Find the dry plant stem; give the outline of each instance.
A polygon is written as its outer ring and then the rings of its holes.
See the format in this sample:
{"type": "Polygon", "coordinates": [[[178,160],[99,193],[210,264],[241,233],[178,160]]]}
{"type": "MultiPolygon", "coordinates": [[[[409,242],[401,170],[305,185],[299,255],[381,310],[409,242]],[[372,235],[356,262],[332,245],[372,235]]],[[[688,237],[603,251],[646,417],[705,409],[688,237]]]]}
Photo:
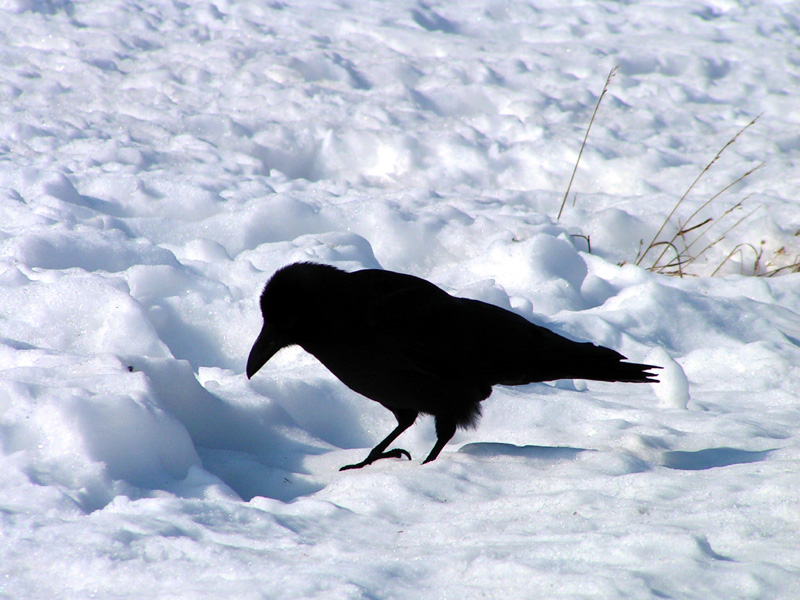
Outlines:
{"type": "MultiPolygon", "coordinates": [[[[711,248],[721,241],[726,235],[755,213],[763,205],[759,205],[751,211],[739,219],[712,242],[707,245],[697,254],[684,262],[684,264],[690,264],[696,260],[711,248]]],[[[721,265],[710,275],[712,276],[717,272],[722,265],[721,265]]],[[[729,256],[723,263],[728,260],[729,256]]],[[[741,206],[740,202],[737,206],[741,206]]]]}
{"type": "Polygon", "coordinates": [[[783,271],[787,270],[791,270],[796,273],[800,273],[800,258],[799,256],[793,264],[792,264],[777,268],[767,272],[760,275],[756,273],[756,276],[771,277],[783,271]]]}
{"type": "MultiPolygon", "coordinates": [[[[685,253],[717,224],[723,218],[736,209],[740,207],[747,198],[741,201],[726,211],[722,216],[716,220],[709,218],[702,222],[689,228],[681,227],[677,233],[671,238],[670,242],[674,243],[678,237],[684,237],[685,253]],[[686,244],[684,235],[706,225],[709,225],[705,229],[698,234],[690,243],[686,244]]],[[[762,163],[745,173],[737,179],[723,188],[704,203],[687,219],[686,224],[690,223],[700,212],[712,202],[732,187],[743,180],[766,164],[762,163]]],[[[665,254],[663,252],[654,263],[654,268],[665,254]]],[[[704,251],[708,249],[707,246],[704,251]]]]}
{"type": "Polygon", "coordinates": [[[582,238],[586,240],[587,246],[587,250],[589,254],[592,254],[591,242],[590,237],[589,235],[577,234],[571,234],[572,238],[578,237],[582,238]]]}
{"type": "Polygon", "coordinates": [[[758,273],[758,269],[763,252],[763,248],[757,250],[751,243],[737,245],[722,262],[712,274],[712,276],[717,273],[726,262],[731,259],[738,250],[741,254],[741,247],[745,245],[753,249],[756,259],[754,263],[754,270],[753,275],[757,277],[764,277],[769,278],[785,271],[796,273],[800,273],[800,255],[796,256],[792,264],[766,271],[762,273],[758,273]]]}
{"type": "Polygon", "coordinates": [[[575,163],[574,168],[565,193],[558,213],[557,220],[560,220],[564,208],[576,174],[580,160],[586,144],[590,130],[594,121],[601,102],[608,89],[611,80],[618,69],[618,64],[610,70],[603,89],[599,97],[593,112],[575,163]]]}
{"type": "MultiPolygon", "coordinates": [[[[700,180],[717,161],[725,150],[734,143],[743,132],[756,123],[760,115],[759,115],[741,129],[719,150],[712,160],[708,163],[673,207],[657,232],[643,254],[637,259],[636,264],[639,266],[644,258],[655,245],[657,239],[682,203],[691,191],[700,180]]],[[[655,260],[654,265],[658,263],[666,252],[667,248],[665,248],[661,255],[655,260]]],[[[744,176],[737,181],[737,182],[744,178],[744,176]]]]}
{"type": "MultiPolygon", "coordinates": [[[[688,250],[700,237],[697,238],[679,254],[681,265],[688,265],[695,261],[707,251],[721,241],[731,231],[757,211],[760,205],[738,220],[715,239],[704,247],[700,252],[693,256],[688,256],[688,250]]],[[[650,270],[661,273],[668,268],[674,267],[676,263],[668,263],[661,266],[653,265],[650,270]]],[[[721,218],[723,218],[736,209],[741,207],[744,201],[743,199],[733,207],[727,210],[721,218]]],[[[670,243],[672,242],[657,242],[653,247],[670,243]]],[[[704,233],[710,230],[710,226],[704,233]]]]}
{"type": "Polygon", "coordinates": [[[656,242],[652,247],[664,245],[666,246],[665,251],[670,248],[675,252],[676,256],[674,261],[660,267],[651,266],[650,270],[660,273],[664,273],[666,269],[670,268],[677,267],[677,272],[666,273],[672,275],[676,274],[681,278],[685,275],[682,268],[685,261],[683,255],[672,242],[662,241],[664,242],[656,242]]]}
{"type": "MultiPolygon", "coordinates": [[[[676,258],[664,265],[660,265],[656,262],[648,269],[655,272],[663,273],[668,269],[679,266],[678,275],[684,277],[681,268],[694,262],[710,249],[721,241],[730,232],[755,213],[761,206],[761,204],[739,219],[694,256],[689,256],[689,250],[718,223],[726,216],[742,206],[747,197],[729,209],[716,221],[710,218],[696,226],[678,233],[669,241],[656,242],[652,244],[653,248],[664,245],[666,249],[673,248],[676,254],[676,258]],[[684,250],[680,253],[674,243],[679,234],[694,230],[710,223],[692,242],[687,245],[684,239],[684,250]]],[[[664,251],[659,256],[659,260],[665,255],[664,251]]]]}
{"type": "MultiPolygon", "coordinates": [[[[742,207],[745,201],[751,197],[749,195],[727,210],[715,221],[708,219],[700,225],[704,225],[710,223],[705,229],[698,234],[692,242],[685,246],[684,253],[688,253],[691,248],[704,236],[709,233],[714,226],[719,223],[728,215],[734,211],[742,207]]],[[[705,246],[697,255],[692,258],[692,262],[713,246],[723,239],[725,235],[753,214],[760,206],[754,209],[744,217],[740,219],[732,226],[725,230],[723,234],[716,239],[711,243],[705,246]]]]}
{"type": "Polygon", "coordinates": [[[737,251],[738,251],[743,258],[742,249],[744,247],[750,247],[753,251],[756,258],[754,262],[754,269],[757,269],[757,265],[760,257],[760,252],[752,244],[746,243],[742,243],[734,247],[734,248],[711,274],[712,277],[728,262],[737,251]]]}
{"type": "MultiPolygon", "coordinates": [[[[751,169],[729,184],[712,196],[690,215],[686,222],[687,224],[693,220],[698,214],[716,199],[728,190],[749,176],[756,171],[763,167],[767,163],[763,162],[751,169]]],[[[679,232],[673,237],[672,242],[680,235],[687,233],[692,230],[713,220],[709,218],[701,224],[679,232]]]]}
{"type": "MultiPolygon", "coordinates": [[[[710,217],[698,224],[688,228],[682,228],[679,232],[675,237],[678,235],[685,238],[685,234],[689,233],[696,230],[701,227],[713,221],[710,217]]],[[[689,222],[687,219],[687,223],[689,222]]]]}

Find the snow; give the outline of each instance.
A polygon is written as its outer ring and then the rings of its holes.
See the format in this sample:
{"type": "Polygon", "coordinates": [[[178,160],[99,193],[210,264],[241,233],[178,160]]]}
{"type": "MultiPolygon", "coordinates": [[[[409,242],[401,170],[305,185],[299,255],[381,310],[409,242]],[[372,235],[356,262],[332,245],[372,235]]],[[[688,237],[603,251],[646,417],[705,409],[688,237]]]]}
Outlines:
{"type": "Polygon", "coordinates": [[[0,10],[0,598],[800,598],[800,274],[791,267],[800,258],[800,11],[794,2],[711,0],[650,3],[468,0],[464,2],[213,2],[4,0],[0,10]],[[615,348],[631,358],[663,365],[662,383],[646,386],[573,381],[495,389],[477,430],[459,431],[435,463],[419,465],[435,440],[431,419],[422,419],[398,441],[416,460],[382,461],[362,470],[339,472],[339,466],[360,460],[394,426],[390,412],[345,388],[311,357],[297,348],[281,351],[251,382],[244,375],[245,358],[261,326],[257,298],[266,280],[278,267],[302,259],[348,268],[384,268],[424,276],[452,293],[499,304],[562,334],[615,348]],[[722,147],[759,114],[691,189],[659,239],[712,218],[711,227],[675,237],[675,247],[694,242],[684,278],[649,271],[662,245],[635,264],[678,201],[722,147]],[[619,65],[598,111],[561,219],[555,218],[606,75],[619,65]],[[763,162],[763,166],[703,207],[711,197],[763,162]]]}

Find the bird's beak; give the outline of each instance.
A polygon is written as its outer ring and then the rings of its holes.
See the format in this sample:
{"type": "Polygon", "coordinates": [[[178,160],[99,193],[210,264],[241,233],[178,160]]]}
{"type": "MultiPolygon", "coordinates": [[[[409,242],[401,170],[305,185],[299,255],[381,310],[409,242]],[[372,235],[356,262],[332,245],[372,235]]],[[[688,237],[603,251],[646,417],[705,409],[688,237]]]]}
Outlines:
{"type": "Polygon", "coordinates": [[[285,345],[275,335],[273,328],[269,325],[265,323],[250,352],[246,368],[246,373],[249,380],[260,368],[264,366],[273,355],[285,345]]]}

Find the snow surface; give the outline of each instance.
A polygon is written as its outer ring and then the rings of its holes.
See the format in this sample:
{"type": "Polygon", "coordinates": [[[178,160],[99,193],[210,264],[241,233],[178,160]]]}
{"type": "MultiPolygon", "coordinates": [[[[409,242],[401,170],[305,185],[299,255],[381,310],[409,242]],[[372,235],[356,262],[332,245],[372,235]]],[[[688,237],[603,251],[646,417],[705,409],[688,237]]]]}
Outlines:
{"type": "Polygon", "coordinates": [[[0,598],[603,598],[799,598],[800,586],[800,274],[784,268],[800,255],[800,7],[795,1],[667,0],[660,2],[460,1],[171,2],[164,0],[0,0],[0,598]],[[566,335],[614,347],[633,359],[663,364],[663,383],[644,386],[575,381],[496,389],[477,430],[459,432],[435,463],[419,466],[436,437],[427,418],[399,439],[415,458],[342,473],[337,467],[358,460],[394,426],[389,411],[351,392],[302,350],[284,350],[250,383],[243,374],[246,355],[260,327],[257,296],[273,270],[295,260],[316,260],[349,269],[380,267],[424,276],[453,293],[500,304],[566,335]],[[660,249],[635,262],[693,180],[731,138],[757,115],[763,115],[731,144],[689,194],[658,239],[669,239],[696,209],[715,225],[692,250],[699,256],[683,279],[647,271],[660,249]],[[555,219],[585,131],[609,70],[619,65],[597,114],[562,220],[555,219]],[[706,200],[762,162],[767,164],[704,207],[706,200]],[[699,252],[753,208],[755,213],[705,252],[699,252]]]}

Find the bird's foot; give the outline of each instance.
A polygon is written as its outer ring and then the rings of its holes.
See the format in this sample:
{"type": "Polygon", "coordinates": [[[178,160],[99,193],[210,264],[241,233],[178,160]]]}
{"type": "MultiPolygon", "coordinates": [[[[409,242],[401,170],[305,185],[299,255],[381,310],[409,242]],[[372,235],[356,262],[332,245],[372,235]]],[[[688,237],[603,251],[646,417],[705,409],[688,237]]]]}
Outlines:
{"type": "Polygon", "coordinates": [[[339,469],[341,471],[361,468],[381,459],[390,458],[401,458],[405,456],[409,460],[411,460],[411,456],[409,452],[403,449],[398,448],[373,455],[371,452],[365,459],[359,463],[344,466],[339,469]]]}

